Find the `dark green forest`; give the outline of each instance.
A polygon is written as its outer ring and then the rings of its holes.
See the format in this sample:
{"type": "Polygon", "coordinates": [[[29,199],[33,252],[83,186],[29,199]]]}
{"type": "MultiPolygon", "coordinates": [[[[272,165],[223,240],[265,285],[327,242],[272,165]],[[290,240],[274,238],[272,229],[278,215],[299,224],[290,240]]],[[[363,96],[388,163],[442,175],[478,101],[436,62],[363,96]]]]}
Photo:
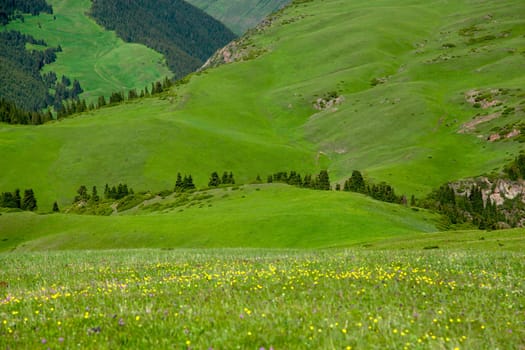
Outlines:
{"type": "Polygon", "coordinates": [[[127,42],[134,42],[143,44],[163,54],[166,58],[169,68],[176,74],[176,78],[180,78],[197,69],[218,49],[222,47],[235,38],[235,34],[222,24],[201,10],[181,0],[142,0],[134,1],[94,0],[90,15],[101,25],[109,30],[115,30],[118,36],[127,42]]]}
{"type": "Polygon", "coordinates": [[[14,19],[19,19],[23,20],[22,13],[29,13],[33,15],[37,15],[41,12],[52,14],[53,12],[52,7],[43,0],[2,0],[0,3],[0,25],[6,25],[10,21],[14,19]]]}
{"type": "Polygon", "coordinates": [[[16,104],[19,108],[30,111],[36,111],[54,104],[58,104],[64,99],[76,97],[81,91],[79,84],[75,82],[75,91],[68,87],[72,84],[69,78],[64,77],[60,81],[52,72],[43,77],[40,72],[44,65],[54,62],[56,58],[56,53],[61,51],[61,47],[48,47],[44,41],[35,39],[31,36],[22,34],[16,31],[0,32],[0,64],[2,68],[0,72],[0,94],[3,98],[16,104]],[[26,50],[26,43],[42,46],[43,50],[26,50]],[[53,95],[49,93],[49,89],[54,89],[57,93],[53,95]]]}
{"type": "MultiPolygon", "coordinates": [[[[53,71],[42,75],[41,70],[45,65],[56,61],[56,53],[62,51],[61,47],[49,47],[45,41],[36,39],[32,36],[23,34],[17,31],[0,31],[0,88],[0,121],[15,124],[40,124],[52,118],[50,114],[41,110],[53,105],[56,110],[62,105],[62,101],[70,99],[78,99],[78,95],[83,92],[79,82],[63,76],[59,79],[53,71]],[[38,49],[26,49],[27,43],[41,47],[38,49]]],[[[0,25],[4,25],[14,19],[24,20],[22,13],[29,13],[36,16],[41,12],[53,13],[52,7],[43,0],[11,0],[0,2],[0,25]]]]}

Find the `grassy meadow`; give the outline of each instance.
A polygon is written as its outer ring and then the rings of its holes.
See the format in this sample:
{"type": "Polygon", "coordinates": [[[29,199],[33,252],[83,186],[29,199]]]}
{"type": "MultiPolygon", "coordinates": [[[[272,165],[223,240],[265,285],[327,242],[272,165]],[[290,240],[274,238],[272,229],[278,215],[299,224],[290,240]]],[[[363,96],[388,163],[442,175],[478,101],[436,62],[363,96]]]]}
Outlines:
{"type": "Polygon", "coordinates": [[[438,216],[422,210],[417,211],[397,205],[374,201],[367,197],[357,194],[299,189],[285,185],[269,185],[263,184],[201,191],[191,194],[174,194],[163,199],[155,196],[113,216],[102,216],[63,214],[3,213],[0,217],[0,251],[13,251],[17,252],[50,250],[140,248],[169,248],[186,247],[190,248],[233,247],[276,248],[322,248],[346,246],[359,242],[395,237],[418,232],[437,232],[438,216]]]}
{"type": "Polygon", "coordinates": [[[43,39],[50,46],[62,46],[63,52],[57,53],[57,61],[44,67],[44,71],[55,71],[59,79],[62,74],[79,81],[84,91],[80,98],[95,102],[98,96],[109,96],[112,92],[121,91],[127,91],[134,88],[141,89],[155,81],[164,79],[164,77],[173,75],[168,68],[161,54],[140,44],[126,43],[116,36],[114,32],[107,31],[86,15],[91,7],[91,0],[48,0],[49,4],[53,7],[54,15],[42,14],[38,16],[24,16],[24,22],[14,21],[7,26],[7,30],[15,30],[31,35],[37,39],[43,39]]]}
{"type": "Polygon", "coordinates": [[[523,294],[524,264],[523,253],[491,252],[481,250],[407,251],[315,250],[237,250],[134,250],[1,254],[3,268],[0,272],[0,339],[3,347],[21,349],[73,348],[94,349],[137,348],[182,349],[510,349],[519,349],[525,338],[523,294]]]}

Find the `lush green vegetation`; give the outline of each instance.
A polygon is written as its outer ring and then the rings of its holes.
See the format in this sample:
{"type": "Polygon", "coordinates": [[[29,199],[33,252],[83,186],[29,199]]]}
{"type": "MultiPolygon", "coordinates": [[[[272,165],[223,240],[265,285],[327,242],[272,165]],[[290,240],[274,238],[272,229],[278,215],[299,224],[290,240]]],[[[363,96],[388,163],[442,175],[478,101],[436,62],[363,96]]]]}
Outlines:
{"type": "Polygon", "coordinates": [[[306,251],[286,250],[208,250],[186,251],[132,250],[124,251],[1,254],[3,267],[0,273],[0,336],[4,345],[10,348],[61,348],[80,347],[85,349],[148,348],[168,349],[177,348],[220,349],[224,348],[273,349],[335,348],[340,349],[435,349],[519,349],[525,335],[523,324],[523,286],[525,266],[523,253],[471,251],[399,251],[365,252],[354,250],[306,251]]]}
{"type": "Polygon", "coordinates": [[[201,67],[206,60],[218,49],[222,47],[235,38],[234,34],[221,23],[208,15],[201,10],[182,0],[150,0],[138,2],[126,2],[111,0],[98,0],[93,2],[90,14],[99,24],[109,30],[115,30],[118,35],[127,42],[141,43],[161,53],[165,56],[168,65],[179,79],[201,67]]]}
{"type": "Polygon", "coordinates": [[[70,79],[64,76],[59,80],[54,72],[49,72],[42,77],[41,70],[46,64],[50,64],[56,61],[56,53],[63,51],[60,47],[50,47],[42,40],[37,40],[31,36],[14,31],[2,31],[0,35],[0,60],[2,67],[0,74],[0,95],[2,99],[0,106],[0,121],[11,123],[32,124],[39,124],[43,122],[41,110],[52,105],[57,106],[61,104],[62,100],[71,98],[75,100],[82,91],[79,82],[75,80],[72,84],[70,79]],[[40,112],[41,116],[38,121],[34,121],[27,111],[34,112],[40,112]],[[41,49],[26,50],[26,46],[30,44],[41,49]]]}
{"type": "Polygon", "coordinates": [[[210,15],[223,23],[238,35],[242,35],[249,29],[253,28],[268,15],[291,2],[291,0],[252,0],[244,1],[212,0],[187,0],[187,2],[203,10],[210,15]]]}
{"type": "MultiPolygon", "coordinates": [[[[343,246],[369,239],[389,238],[398,235],[419,232],[435,232],[438,217],[423,210],[416,211],[402,206],[375,201],[362,195],[343,192],[306,190],[282,184],[258,184],[246,186],[218,188],[193,192],[141,193],[134,188],[136,194],[117,200],[108,200],[101,198],[99,203],[87,204],[85,211],[78,205],[59,205],[62,212],[69,211],[69,214],[1,213],[0,218],[0,250],[95,249],[121,248],[230,247],[311,248],[343,246]],[[112,216],[74,215],[88,210],[93,214],[108,214],[112,216]]],[[[75,190],[71,191],[68,203],[72,203],[75,190]]],[[[89,184],[85,187],[90,195],[93,186],[89,184]]],[[[103,186],[97,186],[100,198],[103,186]]],[[[46,211],[51,212],[52,206],[51,202],[46,211]]],[[[43,208],[39,198],[39,208],[43,208]]]]}
{"type": "MultiPolygon", "coordinates": [[[[162,55],[142,45],[125,43],[112,32],[106,31],[86,15],[91,6],[91,0],[47,0],[53,9],[53,14],[41,13],[37,16],[23,14],[23,21],[15,20],[11,22],[5,27],[9,30],[15,30],[32,36],[38,40],[43,40],[51,47],[61,47],[63,51],[58,53],[56,62],[45,66],[43,72],[55,72],[59,80],[63,74],[73,80],[77,79],[80,83],[85,92],[80,96],[90,102],[94,102],[100,96],[107,96],[116,91],[127,91],[134,88],[140,89],[154,81],[160,80],[173,74],[168,68],[162,55]]],[[[36,50],[40,47],[29,47],[36,50]]]]}
{"type": "MultiPolygon", "coordinates": [[[[198,188],[206,184],[210,169],[231,169],[241,184],[250,181],[254,174],[266,174],[289,169],[303,173],[328,167],[332,181],[343,183],[355,168],[374,183],[386,181],[400,193],[421,198],[448,181],[498,170],[519,152],[521,145],[511,139],[506,142],[489,142],[473,133],[457,133],[483,108],[475,108],[464,98],[467,91],[494,86],[518,89],[523,77],[519,68],[523,55],[506,52],[506,47],[519,47],[524,39],[519,33],[524,24],[512,16],[523,8],[523,2],[509,0],[502,4],[485,3],[472,6],[459,2],[447,7],[436,1],[436,11],[428,11],[428,2],[398,7],[360,2],[342,3],[330,1],[314,1],[290,7],[274,18],[270,27],[248,38],[256,49],[264,48],[268,52],[244,63],[225,65],[193,76],[162,99],[144,99],[37,129],[2,127],[2,169],[9,169],[0,180],[0,188],[33,187],[43,207],[48,208],[56,200],[63,206],[80,184],[127,183],[138,191],[147,190],[158,191],[171,187],[177,172],[191,173],[198,188]],[[489,41],[490,51],[481,54],[470,49],[482,49],[476,44],[468,44],[458,32],[476,22],[484,33],[510,31],[509,35],[489,41]],[[327,109],[315,110],[316,101],[334,90],[345,100],[327,109]],[[40,160],[31,172],[16,171],[36,158],[40,160]],[[445,53],[462,57],[436,62],[430,60],[445,53]],[[371,80],[388,76],[384,83],[372,86],[371,80]],[[483,17],[488,13],[499,20],[493,23],[483,17]],[[455,42],[455,47],[443,49],[443,42],[455,42]],[[342,13],[353,17],[351,22],[342,13]]],[[[484,124],[500,123],[496,118],[484,124]]],[[[85,91],[90,88],[79,78],[85,91]]]]}

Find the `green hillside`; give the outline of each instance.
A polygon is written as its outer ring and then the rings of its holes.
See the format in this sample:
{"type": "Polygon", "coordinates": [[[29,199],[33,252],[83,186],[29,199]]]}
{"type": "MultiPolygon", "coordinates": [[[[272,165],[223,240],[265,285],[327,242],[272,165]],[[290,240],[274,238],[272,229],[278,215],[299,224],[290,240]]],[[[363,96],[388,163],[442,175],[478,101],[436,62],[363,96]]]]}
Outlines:
{"type": "Polygon", "coordinates": [[[24,15],[24,21],[13,21],[6,26],[6,30],[15,30],[31,35],[37,39],[43,39],[49,46],[56,47],[60,45],[64,51],[57,53],[57,61],[44,67],[44,72],[51,71],[56,72],[58,77],[65,75],[72,79],[79,80],[84,91],[81,97],[89,101],[95,101],[97,97],[103,95],[107,97],[113,92],[135,88],[141,89],[152,82],[174,74],[168,68],[162,55],[142,45],[122,42],[113,32],[107,31],[88,17],[87,13],[91,6],[91,0],[47,0],[53,8],[53,14],[42,13],[38,16],[24,15]]]}
{"type": "Polygon", "coordinates": [[[0,250],[92,249],[152,247],[156,248],[185,247],[255,247],[280,248],[315,248],[341,246],[365,240],[391,237],[414,232],[434,232],[436,216],[422,211],[415,211],[395,205],[377,202],[361,195],[298,189],[284,185],[254,185],[242,187],[236,190],[228,189],[211,190],[193,195],[191,200],[178,205],[171,200],[157,200],[147,206],[109,217],[65,214],[36,215],[32,213],[16,214],[3,213],[0,217],[0,250]]]}
{"type": "Polygon", "coordinates": [[[210,15],[223,23],[238,35],[243,35],[245,31],[254,27],[268,15],[291,2],[291,0],[259,0],[239,1],[217,0],[185,0],[189,3],[203,10],[210,15]]]}
{"type": "MultiPolygon", "coordinates": [[[[486,140],[492,129],[518,123],[523,116],[523,61],[525,20],[518,16],[525,8],[521,1],[472,4],[466,1],[451,3],[414,1],[408,6],[387,1],[375,2],[326,0],[295,4],[271,19],[260,31],[223,50],[221,55],[242,61],[194,74],[188,81],[159,98],[148,98],[38,127],[0,126],[0,168],[5,169],[0,179],[1,191],[34,188],[41,211],[49,211],[55,199],[62,208],[70,204],[79,185],[103,187],[107,183],[125,182],[137,191],[172,189],[177,172],[192,174],[198,187],[204,188],[212,171],[233,171],[239,183],[246,183],[274,172],[294,170],[304,173],[316,173],[319,169],[328,168],[332,181],[344,181],[355,168],[361,170],[367,178],[392,184],[397,192],[421,197],[444,182],[498,170],[521,150],[520,136],[491,143],[486,140]],[[472,90],[486,95],[475,103],[470,103],[472,90]],[[489,121],[488,115],[499,116],[489,121]]],[[[82,220],[129,220],[121,217],[82,220]]],[[[377,220],[387,227],[380,210],[377,220]]],[[[257,223],[256,214],[252,212],[251,223],[257,223]]]]}

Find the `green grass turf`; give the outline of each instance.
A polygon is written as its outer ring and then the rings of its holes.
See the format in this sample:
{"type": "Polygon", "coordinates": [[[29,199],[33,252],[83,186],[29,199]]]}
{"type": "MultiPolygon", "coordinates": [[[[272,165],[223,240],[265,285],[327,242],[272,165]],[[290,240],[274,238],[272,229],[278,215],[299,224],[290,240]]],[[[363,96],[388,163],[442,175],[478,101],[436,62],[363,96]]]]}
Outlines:
{"type": "Polygon", "coordinates": [[[37,215],[30,213],[3,213],[0,217],[0,250],[39,250],[136,248],[147,247],[161,248],[188,247],[256,247],[279,248],[321,248],[343,246],[364,240],[386,238],[416,232],[434,232],[437,217],[424,211],[417,212],[405,207],[374,201],[364,196],[342,192],[319,191],[300,189],[284,185],[261,185],[241,186],[237,189],[216,189],[197,194],[197,198],[183,205],[174,206],[172,200],[157,201],[157,206],[124,212],[117,216],[108,217],[66,214],[37,215]]]}
{"type": "Polygon", "coordinates": [[[42,14],[38,16],[24,16],[24,22],[16,21],[9,24],[6,29],[13,29],[46,41],[49,46],[55,46],[61,45],[63,52],[57,54],[57,61],[44,67],[44,71],[55,71],[59,79],[62,74],[79,81],[85,92],[80,96],[88,101],[96,101],[97,97],[102,95],[107,96],[116,91],[127,91],[133,88],[142,89],[153,82],[173,75],[168,68],[162,55],[140,44],[125,43],[112,32],[107,31],[98,25],[86,15],[92,5],[90,0],[51,0],[47,2],[53,7],[54,15],[42,14]]]}
{"type": "Polygon", "coordinates": [[[251,0],[247,1],[209,0],[188,0],[187,2],[203,10],[208,14],[223,23],[238,35],[242,35],[249,29],[254,27],[268,15],[285,5],[291,2],[291,0],[251,0]]]}
{"type": "Polygon", "coordinates": [[[368,252],[353,250],[302,251],[294,250],[207,250],[119,250],[99,252],[68,252],[0,254],[0,336],[5,347],[20,349],[63,348],[102,349],[130,348],[181,349],[191,348],[200,349],[306,349],[519,349],[525,336],[523,324],[523,285],[525,268],[523,252],[502,252],[449,250],[445,252],[421,250],[368,252]]]}
{"type": "Polygon", "coordinates": [[[403,250],[408,249],[415,250],[419,249],[428,250],[440,249],[457,250],[503,251],[510,251],[523,252],[525,249],[525,231],[522,229],[514,229],[510,230],[484,231],[477,230],[467,231],[455,231],[443,232],[410,234],[387,239],[372,240],[360,242],[351,246],[375,250],[389,250],[393,249],[398,250],[403,250]]]}

